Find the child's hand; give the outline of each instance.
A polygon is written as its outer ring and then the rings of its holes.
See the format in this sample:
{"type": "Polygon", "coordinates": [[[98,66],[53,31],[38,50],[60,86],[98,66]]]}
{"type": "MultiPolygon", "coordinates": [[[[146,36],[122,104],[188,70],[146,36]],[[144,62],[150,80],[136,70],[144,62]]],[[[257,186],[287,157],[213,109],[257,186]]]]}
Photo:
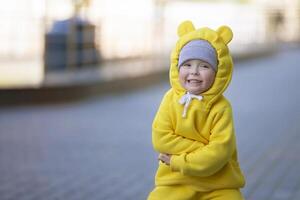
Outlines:
{"type": "Polygon", "coordinates": [[[170,165],[171,155],[162,153],[160,153],[158,159],[160,160],[167,165],[170,165]]]}

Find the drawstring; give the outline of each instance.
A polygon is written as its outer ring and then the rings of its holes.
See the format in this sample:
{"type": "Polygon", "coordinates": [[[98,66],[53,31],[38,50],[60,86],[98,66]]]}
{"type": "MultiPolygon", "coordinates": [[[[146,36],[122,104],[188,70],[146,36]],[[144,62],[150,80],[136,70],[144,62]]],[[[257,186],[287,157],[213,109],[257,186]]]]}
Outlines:
{"type": "Polygon", "coordinates": [[[184,108],[182,116],[184,119],[186,116],[187,110],[189,106],[192,99],[194,98],[195,99],[199,99],[197,100],[201,101],[203,97],[199,95],[190,94],[188,91],[187,93],[180,98],[179,103],[183,105],[184,103],[184,108]]]}

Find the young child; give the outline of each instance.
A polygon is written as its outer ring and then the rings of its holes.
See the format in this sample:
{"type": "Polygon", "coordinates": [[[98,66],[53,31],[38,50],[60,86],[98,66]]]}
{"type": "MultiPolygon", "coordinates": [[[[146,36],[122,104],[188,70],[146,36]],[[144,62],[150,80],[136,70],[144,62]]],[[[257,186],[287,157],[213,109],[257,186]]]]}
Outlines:
{"type": "Polygon", "coordinates": [[[226,26],[222,26],[216,31],[207,28],[195,29],[191,21],[184,21],[178,28],[179,39],[171,56],[170,81],[172,88],[165,94],[152,125],[152,137],[154,149],[159,153],[159,166],[155,179],[155,188],[149,195],[148,200],[239,200],[243,199],[240,189],[245,185],[244,177],[239,167],[231,106],[228,100],[222,95],[230,83],[233,69],[232,59],[227,46],[233,37],[231,29],[226,26]]]}

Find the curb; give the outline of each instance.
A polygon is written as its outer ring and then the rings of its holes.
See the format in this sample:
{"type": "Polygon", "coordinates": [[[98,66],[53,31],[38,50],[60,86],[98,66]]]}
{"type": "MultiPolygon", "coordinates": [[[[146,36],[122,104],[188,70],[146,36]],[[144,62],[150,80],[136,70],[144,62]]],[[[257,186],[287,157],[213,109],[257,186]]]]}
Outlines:
{"type": "Polygon", "coordinates": [[[0,90],[0,106],[3,105],[7,106],[10,105],[26,105],[48,103],[62,103],[68,101],[78,101],[91,96],[98,96],[108,94],[120,94],[128,92],[134,90],[143,88],[148,87],[156,83],[159,83],[164,80],[168,77],[168,71],[158,72],[139,76],[130,78],[126,77],[111,81],[100,80],[96,82],[92,82],[87,84],[77,85],[79,84],[55,87],[48,86],[39,88],[13,89],[0,90]]]}

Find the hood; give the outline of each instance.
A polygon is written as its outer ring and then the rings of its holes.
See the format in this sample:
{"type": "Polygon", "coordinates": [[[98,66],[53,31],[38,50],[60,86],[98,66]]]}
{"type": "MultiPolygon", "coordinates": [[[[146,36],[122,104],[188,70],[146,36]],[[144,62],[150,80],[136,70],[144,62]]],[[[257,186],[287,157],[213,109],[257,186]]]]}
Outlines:
{"type": "Polygon", "coordinates": [[[214,48],[216,50],[218,62],[218,69],[216,75],[215,80],[211,88],[207,91],[201,94],[203,97],[203,101],[206,108],[210,109],[211,105],[221,96],[228,86],[231,80],[233,68],[233,64],[231,56],[227,45],[231,40],[233,36],[231,29],[227,26],[221,26],[215,31],[206,27],[198,29],[195,28],[191,21],[185,21],[179,25],[178,30],[178,34],[179,38],[174,49],[173,50],[171,56],[171,63],[169,76],[170,80],[171,87],[175,90],[176,94],[180,96],[185,95],[186,91],[181,85],[179,81],[178,60],[180,52],[183,46],[192,40],[200,39],[208,41],[214,48]]]}

